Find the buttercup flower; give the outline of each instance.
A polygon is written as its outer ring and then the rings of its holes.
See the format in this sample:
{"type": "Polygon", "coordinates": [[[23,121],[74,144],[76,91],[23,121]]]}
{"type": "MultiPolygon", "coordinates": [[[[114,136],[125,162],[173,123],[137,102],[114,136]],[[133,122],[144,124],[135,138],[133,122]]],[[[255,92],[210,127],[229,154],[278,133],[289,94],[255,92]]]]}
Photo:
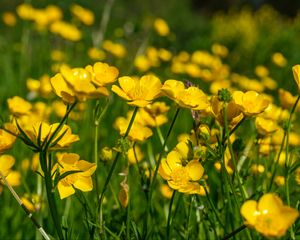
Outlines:
{"type": "Polygon", "coordinates": [[[256,117],[255,122],[255,124],[256,128],[261,135],[266,135],[275,132],[278,128],[278,126],[275,121],[267,119],[260,117],[256,117]]]}
{"type": "Polygon", "coordinates": [[[89,65],[85,67],[87,68],[84,68],[91,73],[92,77],[92,81],[96,86],[101,87],[105,86],[114,82],[115,82],[119,74],[119,70],[115,67],[113,66],[109,66],[108,64],[100,62],[98,62],[93,65],[94,66],[89,65]]]}
{"type": "Polygon", "coordinates": [[[164,19],[160,18],[156,18],[158,19],[155,19],[154,24],[153,23],[154,28],[159,35],[162,36],[167,36],[169,33],[170,32],[169,27],[167,23],[164,19]]]}
{"type": "Polygon", "coordinates": [[[193,86],[186,89],[183,83],[179,81],[170,79],[172,80],[167,80],[162,87],[161,90],[166,96],[172,99],[180,105],[181,107],[188,108],[195,110],[205,110],[210,106],[207,95],[201,90],[198,88],[193,86]]]}
{"type": "Polygon", "coordinates": [[[93,12],[76,4],[73,4],[70,9],[73,15],[83,23],[86,25],[92,25],[94,22],[94,16],[93,12]]]}
{"type": "Polygon", "coordinates": [[[286,66],[287,62],[286,58],[284,57],[282,53],[277,52],[273,54],[272,57],[272,62],[276,65],[280,67],[282,67],[286,66]]]}
{"type": "Polygon", "coordinates": [[[1,174],[5,177],[7,177],[11,171],[11,169],[15,162],[15,158],[13,156],[9,155],[1,155],[0,158],[0,170],[1,174]]]}
{"type": "MultiPolygon", "coordinates": [[[[13,135],[2,129],[0,129],[0,153],[1,153],[11,148],[14,143],[16,139],[17,138],[13,135]]],[[[16,128],[11,124],[4,124],[4,128],[8,130],[8,131],[16,134],[17,132],[16,128]]]]}
{"type": "Polygon", "coordinates": [[[32,107],[32,105],[28,102],[22,98],[18,96],[14,96],[13,98],[9,98],[7,101],[8,105],[8,107],[10,111],[14,116],[19,117],[19,116],[28,114],[32,107]]]}
{"type": "MultiPolygon", "coordinates": [[[[187,149],[181,145],[177,147],[179,148],[180,152],[176,149],[171,151],[167,156],[161,163],[158,170],[159,174],[166,180],[168,181],[168,185],[173,189],[177,190],[180,192],[191,194],[196,194],[205,195],[205,191],[203,187],[198,182],[204,174],[204,169],[200,162],[195,159],[188,161],[187,157],[188,155],[187,149]]],[[[182,143],[187,144],[188,143],[182,143]]]]}
{"type": "Polygon", "coordinates": [[[73,153],[64,153],[56,155],[58,159],[58,163],[53,167],[53,171],[58,170],[60,176],[65,173],[72,171],[77,171],[79,172],[71,173],[59,181],[57,186],[61,200],[75,193],[75,188],[80,190],[84,192],[93,190],[93,184],[91,176],[96,170],[96,166],[94,163],[90,163],[84,160],[80,160],[80,155],[73,153]]]}
{"type": "Polygon", "coordinates": [[[232,95],[233,101],[238,105],[245,115],[250,116],[252,116],[258,114],[262,112],[268,107],[269,103],[269,101],[262,95],[261,95],[254,91],[249,91],[245,93],[244,93],[240,91],[235,91],[232,95]]]}
{"type": "Polygon", "coordinates": [[[92,82],[93,76],[88,70],[81,68],[75,68],[71,69],[64,65],[61,69],[61,73],[56,74],[55,76],[50,79],[54,92],[60,97],[61,97],[63,101],[69,103],[73,103],[77,99],[80,101],[84,101],[89,98],[96,98],[102,95],[107,96],[109,93],[105,87],[96,87],[92,82]]]}
{"type": "Polygon", "coordinates": [[[156,98],[160,96],[161,92],[160,93],[161,84],[160,79],[152,75],[145,75],[139,79],[135,79],[128,76],[122,77],[118,79],[120,87],[113,85],[111,90],[122,98],[126,100],[129,105],[140,107],[145,107],[150,103],[156,98]]]}
{"type": "Polygon", "coordinates": [[[254,200],[249,200],[244,203],[241,208],[240,211],[242,215],[246,220],[246,224],[256,229],[260,233],[266,237],[280,237],[284,236],[287,230],[294,222],[298,218],[299,214],[297,210],[290,207],[284,205],[282,201],[276,194],[272,193],[266,193],[260,198],[258,202],[254,200]]]}

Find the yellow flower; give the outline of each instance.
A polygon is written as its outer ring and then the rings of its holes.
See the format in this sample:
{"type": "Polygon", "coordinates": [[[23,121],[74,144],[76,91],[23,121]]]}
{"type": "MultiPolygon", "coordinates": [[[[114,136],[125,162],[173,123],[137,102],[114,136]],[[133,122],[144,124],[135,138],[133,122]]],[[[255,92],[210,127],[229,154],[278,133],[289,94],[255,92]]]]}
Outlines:
{"type": "MultiPolygon", "coordinates": [[[[17,138],[13,135],[2,129],[0,129],[0,153],[2,153],[7,150],[11,148],[14,143],[16,139],[17,138]]],[[[10,132],[15,133],[16,135],[17,131],[16,128],[11,124],[4,124],[4,128],[10,132]]]]}
{"type": "Polygon", "coordinates": [[[135,79],[128,76],[122,77],[118,79],[120,87],[113,85],[111,90],[124,99],[128,101],[128,104],[133,106],[144,107],[150,103],[156,98],[160,96],[161,92],[160,93],[161,84],[160,79],[152,75],[144,75],[139,79],[135,79]]]}
{"type": "Polygon", "coordinates": [[[50,29],[51,32],[55,34],[59,35],[65,39],[72,41],[78,41],[81,39],[82,35],[82,34],[79,29],[75,26],[66,22],[62,21],[55,21],[55,22],[51,24],[50,29]]]}
{"type": "Polygon", "coordinates": [[[262,65],[259,65],[255,67],[255,73],[258,77],[263,78],[268,76],[269,75],[269,71],[266,67],[262,65]]]}
{"type": "MultiPolygon", "coordinates": [[[[234,101],[230,101],[227,106],[227,120],[230,128],[232,128],[238,124],[242,119],[244,116],[238,105],[236,105],[234,101]]],[[[218,123],[222,126],[224,126],[224,106],[223,102],[219,101],[218,97],[217,96],[213,96],[211,99],[211,110],[212,114],[216,119],[218,123]]]]}
{"type": "Polygon", "coordinates": [[[258,130],[259,134],[263,135],[267,135],[272,133],[276,131],[278,128],[278,126],[276,122],[272,120],[267,119],[260,117],[256,117],[255,122],[256,129],[258,130]]]}
{"type": "Polygon", "coordinates": [[[298,92],[300,92],[300,66],[299,64],[292,67],[294,68],[292,68],[294,79],[296,83],[298,88],[298,92]]]}
{"type": "Polygon", "coordinates": [[[144,72],[148,71],[151,67],[151,63],[149,59],[144,55],[138,55],[134,60],[134,65],[140,72],[144,72]]]}
{"type": "Polygon", "coordinates": [[[94,22],[94,16],[93,12],[76,4],[73,4],[70,9],[72,14],[83,23],[86,25],[92,25],[94,22]]]}
{"type": "Polygon", "coordinates": [[[94,48],[89,48],[88,51],[88,56],[93,60],[99,60],[97,61],[101,60],[100,61],[105,59],[106,57],[106,56],[105,52],[97,48],[92,47],[94,48]]]}
{"type": "Polygon", "coordinates": [[[245,93],[244,93],[240,91],[235,91],[232,96],[234,102],[240,107],[244,114],[248,116],[252,116],[258,114],[262,112],[268,107],[269,103],[269,101],[262,95],[254,91],[249,91],[245,93]]]}
{"type": "Polygon", "coordinates": [[[200,162],[195,159],[188,161],[187,157],[187,153],[182,147],[184,146],[177,146],[184,151],[178,152],[178,150],[173,150],[168,154],[166,158],[162,160],[158,170],[159,174],[166,180],[168,181],[168,185],[173,189],[177,190],[180,192],[191,194],[196,194],[205,195],[204,188],[198,182],[202,177],[204,173],[204,169],[200,162]]]}
{"type": "Polygon", "coordinates": [[[100,159],[105,161],[109,161],[113,159],[113,150],[110,148],[106,146],[107,147],[103,147],[100,152],[100,159]]]}
{"type": "Polygon", "coordinates": [[[284,236],[287,230],[294,222],[298,218],[299,214],[297,210],[284,205],[282,201],[276,194],[272,193],[266,193],[260,198],[258,202],[254,200],[249,200],[244,203],[241,208],[240,211],[242,215],[246,220],[246,224],[256,229],[260,233],[266,237],[280,237],[284,236]]]}
{"type": "Polygon", "coordinates": [[[162,184],[160,187],[160,191],[163,196],[168,199],[170,199],[172,196],[174,190],[170,188],[167,184],[162,184]]]}
{"type": "Polygon", "coordinates": [[[135,146],[133,149],[133,147],[129,149],[127,153],[128,161],[131,164],[135,164],[140,161],[144,158],[144,155],[139,146],[135,146]]]}
{"type": "Polygon", "coordinates": [[[122,45],[118,43],[115,43],[109,40],[105,40],[103,43],[103,49],[115,56],[119,58],[121,58],[125,57],[127,53],[126,48],[122,45]]]}
{"type": "MultiPolygon", "coordinates": [[[[24,130],[26,134],[30,139],[33,143],[38,144],[38,138],[40,135],[40,145],[42,145],[45,141],[49,141],[52,135],[59,125],[59,123],[57,123],[50,125],[44,122],[38,122],[29,127],[25,128],[24,130]]],[[[72,134],[71,128],[67,125],[63,125],[56,135],[52,140],[52,141],[49,145],[51,149],[59,149],[66,148],[70,147],[71,144],[79,140],[79,139],[78,135],[76,135],[72,134]]]]}
{"type": "Polygon", "coordinates": [[[142,123],[142,125],[153,127],[160,126],[167,122],[168,120],[166,113],[168,112],[169,108],[164,102],[154,102],[156,103],[149,104],[144,108],[140,108],[138,114],[135,120],[142,123]]]}
{"type": "Polygon", "coordinates": [[[156,32],[161,36],[167,36],[169,33],[170,32],[169,27],[167,23],[164,19],[160,18],[158,18],[154,20],[154,24],[153,25],[156,32]]]}
{"type": "Polygon", "coordinates": [[[80,160],[80,155],[73,153],[64,153],[56,155],[58,159],[58,163],[53,168],[54,172],[57,168],[60,176],[71,171],[77,171],[79,172],[71,173],[63,178],[59,180],[57,187],[59,192],[60,198],[63,199],[75,193],[75,188],[85,192],[93,190],[93,184],[91,176],[96,170],[96,166],[94,163],[90,163],[84,160],[80,160]]]}
{"type": "Polygon", "coordinates": [[[3,176],[7,177],[11,171],[11,169],[15,162],[15,158],[13,156],[9,155],[1,155],[0,158],[0,171],[3,176]]]}
{"type": "Polygon", "coordinates": [[[292,107],[295,103],[297,99],[297,96],[293,96],[290,92],[280,88],[279,91],[279,99],[282,107],[286,109],[288,109],[292,107]]]}
{"type": "Polygon", "coordinates": [[[12,27],[16,25],[16,20],[17,22],[16,15],[15,17],[14,13],[10,12],[4,12],[2,16],[2,19],[5,24],[10,27],[12,27]]]}
{"type": "Polygon", "coordinates": [[[195,110],[205,110],[210,106],[207,95],[201,90],[198,88],[193,86],[186,89],[183,83],[179,81],[175,80],[167,80],[163,85],[161,89],[162,92],[168,97],[172,99],[179,104],[179,106],[186,108],[189,108],[195,110]]]}
{"type": "Polygon", "coordinates": [[[7,101],[8,105],[8,107],[10,111],[14,116],[19,117],[19,116],[28,114],[32,107],[32,105],[28,102],[22,98],[18,96],[14,96],[13,98],[9,98],[7,101]]]}
{"type": "Polygon", "coordinates": [[[10,185],[14,187],[14,186],[18,186],[21,185],[21,176],[20,172],[16,171],[12,171],[7,175],[6,179],[10,185]]]}
{"type": "Polygon", "coordinates": [[[252,173],[256,174],[260,174],[264,172],[265,171],[265,167],[263,165],[259,164],[252,164],[250,169],[252,173]]]}
{"type": "Polygon", "coordinates": [[[85,69],[92,74],[92,81],[96,86],[101,87],[105,86],[114,82],[115,82],[119,74],[119,70],[116,67],[108,65],[108,64],[100,62],[98,62],[93,65],[94,66],[88,65],[85,69]]]}
{"type": "Polygon", "coordinates": [[[286,58],[284,57],[282,53],[277,52],[273,54],[272,57],[272,62],[276,65],[280,67],[282,67],[286,66],[287,62],[286,58]]]}
{"type": "Polygon", "coordinates": [[[75,68],[71,69],[66,66],[62,66],[60,72],[50,79],[51,84],[55,94],[62,98],[63,102],[71,103],[75,102],[76,99],[80,101],[84,101],[89,98],[96,98],[102,95],[108,96],[108,90],[104,87],[96,87],[92,82],[93,76],[88,70],[81,68],[75,68]]]}
{"type": "MultiPolygon", "coordinates": [[[[128,135],[128,138],[133,141],[144,141],[154,134],[153,133],[151,129],[135,121],[134,121],[133,125],[132,125],[128,135]]],[[[128,127],[130,117],[129,119],[127,119],[123,117],[118,117],[115,122],[114,125],[115,128],[119,131],[120,135],[124,135],[128,127]]],[[[128,117],[130,116],[129,114],[128,117]]]]}
{"type": "Polygon", "coordinates": [[[224,46],[219,44],[213,44],[211,49],[213,53],[214,54],[218,56],[223,57],[223,58],[227,56],[229,52],[227,48],[227,47],[224,46]]]}

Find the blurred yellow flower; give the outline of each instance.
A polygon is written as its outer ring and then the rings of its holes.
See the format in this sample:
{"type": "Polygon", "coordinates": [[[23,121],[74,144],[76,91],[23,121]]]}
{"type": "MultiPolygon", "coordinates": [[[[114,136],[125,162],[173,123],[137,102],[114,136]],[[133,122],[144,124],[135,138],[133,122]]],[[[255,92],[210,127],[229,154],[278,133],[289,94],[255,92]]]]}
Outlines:
{"type": "Polygon", "coordinates": [[[227,56],[229,52],[227,48],[225,46],[218,44],[213,44],[211,49],[213,53],[214,54],[218,56],[223,57],[223,58],[227,56]]]}
{"type": "Polygon", "coordinates": [[[154,21],[153,26],[156,32],[161,36],[167,36],[170,32],[169,27],[167,23],[164,19],[160,18],[156,18],[154,21]]]}
{"type": "Polygon", "coordinates": [[[266,67],[262,65],[259,65],[255,67],[255,73],[258,77],[263,78],[268,76],[269,75],[269,71],[266,67]]]}
{"type": "Polygon", "coordinates": [[[151,67],[151,63],[149,59],[144,55],[138,55],[134,60],[134,65],[140,72],[144,72],[148,71],[151,67]]]}
{"type": "Polygon", "coordinates": [[[30,111],[32,107],[31,103],[30,103],[22,98],[18,96],[15,96],[12,98],[7,99],[8,106],[10,113],[17,117],[24,115],[29,114],[30,111]]]}
{"type": "Polygon", "coordinates": [[[64,52],[56,49],[57,50],[52,50],[50,56],[52,61],[58,62],[62,62],[65,61],[67,56],[66,55],[64,52]]]}
{"type": "Polygon", "coordinates": [[[50,25],[50,31],[55,34],[59,35],[63,38],[67,40],[74,41],[78,41],[81,39],[82,35],[81,31],[75,26],[69,23],[62,21],[56,21],[50,25]]]}
{"type": "Polygon", "coordinates": [[[174,190],[170,188],[167,184],[162,184],[160,187],[160,191],[163,196],[168,199],[170,199],[172,196],[174,190]]]}
{"type": "Polygon", "coordinates": [[[254,91],[243,92],[239,91],[235,91],[232,95],[233,100],[241,109],[245,115],[250,116],[256,115],[263,112],[268,106],[269,105],[269,101],[262,95],[254,91]]]}
{"type": "Polygon", "coordinates": [[[169,108],[164,102],[155,102],[151,104],[148,104],[145,108],[140,108],[136,117],[136,121],[141,123],[143,125],[153,127],[161,126],[162,125],[168,121],[166,114],[168,112],[169,108]]]}
{"type": "Polygon", "coordinates": [[[255,120],[255,124],[256,128],[257,129],[259,134],[263,135],[267,135],[272,133],[276,131],[278,128],[278,126],[276,122],[272,120],[263,118],[258,116],[257,116],[255,120]]]}
{"type": "MultiPolygon", "coordinates": [[[[16,139],[17,138],[13,135],[2,129],[0,129],[0,153],[2,153],[7,150],[11,148],[14,143],[16,139]]],[[[17,131],[15,127],[11,124],[4,124],[4,128],[8,130],[8,131],[16,134],[17,131]]]]}
{"type": "Polygon", "coordinates": [[[105,59],[106,57],[106,55],[104,51],[100,49],[93,47],[88,49],[88,54],[89,58],[91,58],[93,60],[100,61],[105,59]]]}
{"type": "Polygon", "coordinates": [[[9,155],[1,155],[0,158],[0,171],[3,176],[7,177],[12,170],[11,169],[15,162],[15,158],[13,156],[9,155]]]}
{"type": "Polygon", "coordinates": [[[297,210],[290,207],[284,205],[282,201],[276,194],[272,193],[266,193],[260,198],[258,202],[254,200],[247,200],[242,206],[240,210],[241,214],[246,220],[246,224],[256,229],[260,233],[266,237],[272,238],[273,237],[280,237],[284,236],[287,230],[294,222],[298,218],[299,214],[297,210]]]}
{"type": "Polygon", "coordinates": [[[153,75],[144,75],[139,79],[135,79],[128,76],[118,78],[118,80],[120,87],[113,85],[111,90],[122,98],[126,100],[129,105],[140,107],[145,107],[150,103],[156,98],[160,96],[161,92],[160,93],[161,84],[160,79],[153,75]]]}
{"type": "Polygon", "coordinates": [[[113,159],[113,150],[110,148],[106,146],[107,147],[103,147],[100,152],[100,160],[109,161],[113,159]]]}
{"type": "MultiPolygon", "coordinates": [[[[129,132],[128,137],[130,140],[135,141],[144,141],[154,134],[153,133],[151,129],[135,121],[134,122],[129,132]]],[[[127,119],[123,117],[118,117],[114,123],[114,127],[119,131],[120,135],[124,135],[128,127],[130,119],[131,118],[129,114],[127,119]]]]}
{"type": "Polygon", "coordinates": [[[57,155],[58,163],[53,166],[53,173],[57,168],[60,176],[69,172],[71,173],[65,177],[59,180],[57,185],[59,193],[61,200],[75,193],[75,188],[80,190],[84,192],[93,190],[93,184],[91,176],[96,170],[96,164],[88,162],[84,160],[80,160],[80,155],[73,153],[62,153],[57,155]],[[73,172],[71,171],[79,171],[77,172],[73,172]]]}
{"type": "Polygon", "coordinates": [[[296,83],[298,88],[298,92],[300,92],[300,66],[299,64],[292,67],[292,68],[294,79],[296,83]]]}
{"type": "Polygon", "coordinates": [[[94,15],[92,11],[82,7],[82,6],[75,4],[73,4],[70,9],[72,14],[79,20],[86,25],[92,25],[94,22],[94,15]]]}
{"type": "Polygon", "coordinates": [[[136,164],[136,163],[141,161],[144,157],[144,155],[140,147],[135,145],[135,146],[129,149],[127,153],[128,161],[131,164],[136,164]]]}
{"type": "Polygon", "coordinates": [[[127,52],[126,48],[121,44],[117,43],[115,43],[109,40],[105,40],[103,43],[103,49],[115,56],[119,58],[124,58],[126,56],[127,52]]]}
{"type": "Polygon", "coordinates": [[[276,65],[280,67],[282,67],[286,66],[287,62],[286,58],[284,57],[282,53],[277,52],[273,54],[272,57],[272,62],[276,65]]]}
{"type": "MultiPolygon", "coordinates": [[[[295,103],[297,99],[297,96],[293,96],[290,92],[285,90],[281,88],[280,88],[278,92],[279,94],[279,98],[281,105],[284,109],[290,109],[295,103]]],[[[299,107],[297,108],[300,108],[300,105],[298,105],[299,107]]]]}
{"type": "Polygon", "coordinates": [[[17,20],[15,14],[11,12],[4,12],[2,15],[2,19],[5,24],[10,27],[12,27],[16,25],[17,20]]]}

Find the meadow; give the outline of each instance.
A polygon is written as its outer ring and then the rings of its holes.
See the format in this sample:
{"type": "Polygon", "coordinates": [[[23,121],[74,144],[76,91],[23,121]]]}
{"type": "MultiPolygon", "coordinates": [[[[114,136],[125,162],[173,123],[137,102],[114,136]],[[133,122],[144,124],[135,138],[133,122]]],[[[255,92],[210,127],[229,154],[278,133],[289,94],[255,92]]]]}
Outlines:
{"type": "Polygon", "coordinates": [[[191,1],[166,0],[166,7],[161,7],[161,1],[143,1],[107,0],[100,3],[77,1],[2,1],[0,7],[0,239],[61,239],[289,239],[300,239],[300,126],[299,122],[300,76],[300,13],[294,17],[282,15],[270,6],[265,5],[255,10],[248,6],[204,14],[192,8],[191,1]]]}

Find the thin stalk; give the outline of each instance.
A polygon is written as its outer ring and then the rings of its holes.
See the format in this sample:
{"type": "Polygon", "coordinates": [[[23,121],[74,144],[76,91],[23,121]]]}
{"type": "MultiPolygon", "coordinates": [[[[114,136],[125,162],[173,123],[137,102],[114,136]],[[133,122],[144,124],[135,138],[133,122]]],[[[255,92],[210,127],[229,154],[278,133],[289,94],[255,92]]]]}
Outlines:
{"type": "Polygon", "coordinates": [[[172,207],[174,199],[176,194],[176,190],[174,190],[170,201],[169,208],[168,216],[167,220],[166,235],[166,239],[169,240],[170,238],[170,233],[172,214],[172,207]]]}
{"type": "Polygon", "coordinates": [[[227,104],[225,104],[224,109],[224,119],[225,131],[225,135],[228,145],[228,147],[230,152],[232,163],[233,161],[234,171],[235,175],[237,176],[238,186],[242,195],[243,201],[247,198],[248,198],[248,195],[246,190],[243,185],[241,181],[241,176],[240,178],[239,172],[237,168],[237,165],[231,142],[230,139],[227,115],[227,104]]]}
{"type": "Polygon", "coordinates": [[[191,213],[193,201],[193,196],[190,195],[189,198],[190,199],[189,203],[188,212],[185,230],[186,231],[185,234],[185,239],[189,240],[187,239],[189,239],[189,225],[191,213]]]}
{"type": "Polygon", "coordinates": [[[36,227],[39,232],[43,237],[46,240],[50,240],[50,238],[43,228],[37,221],[32,214],[25,206],[22,201],[19,197],[18,195],[13,188],[6,179],[4,175],[3,175],[1,171],[0,172],[0,178],[8,188],[11,193],[15,199],[25,212],[26,213],[28,217],[36,227]]]}
{"type": "MultiPolygon", "coordinates": [[[[161,130],[159,126],[156,127],[156,128],[158,136],[162,145],[163,145],[165,141],[162,134],[161,130]]],[[[166,145],[164,150],[167,152],[168,151],[168,147],[166,145]]]]}
{"type": "Polygon", "coordinates": [[[234,236],[238,233],[242,231],[248,227],[245,225],[243,225],[238,228],[234,230],[234,231],[227,235],[223,238],[222,239],[222,240],[226,240],[229,239],[234,236]]]}
{"type": "Polygon", "coordinates": [[[94,47],[99,47],[103,41],[107,26],[111,15],[111,11],[114,1],[115,0],[107,0],[104,7],[102,17],[100,24],[99,31],[98,31],[96,36],[94,36],[93,43],[94,43],[94,47]]]}
{"type": "MultiPolygon", "coordinates": [[[[98,208],[99,210],[100,231],[100,234],[103,234],[103,230],[104,230],[103,226],[102,205],[105,193],[108,185],[112,176],[114,170],[116,166],[121,153],[119,152],[117,152],[117,153],[111,167],[105,182],[104,185],[103,189],[100,195],[98,208]]],[[[130,131],[136,116],[138,109],[138,107],[135,107],[134,111],[128,126],[126,131],[122,139],[125,139],[128,135],[130,131]]]]}
{"type": "Polygon", "coordinates": [[[60,240],[64,240],[64,238],[61,227],[61,223],[59,217],[57,207],[55,201],[53,188],[52,184],[51,169],[51,163],[49,163],[48,167],[47,165],[47,161],[50,162],[51,162],[50,159],[47,160],[47,152],[40,152],[40,162],[42,169],[44,173],[44,178],[48,203],[49,207],[49,209],[54,225],[57,233],[60,240]]]}

